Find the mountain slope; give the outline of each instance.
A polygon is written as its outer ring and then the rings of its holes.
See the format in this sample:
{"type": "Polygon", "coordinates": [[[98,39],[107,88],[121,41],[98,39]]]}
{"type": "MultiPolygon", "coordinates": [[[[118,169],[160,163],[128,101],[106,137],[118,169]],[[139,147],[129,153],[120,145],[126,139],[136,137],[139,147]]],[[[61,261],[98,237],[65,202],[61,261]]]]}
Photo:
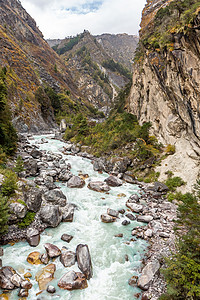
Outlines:
{"type": "Polygon", "coordinates": [[[44,39],[35,22],[23,8],[18,0],[0,0],[0,63],[1,67],[6,67],[7,71],[6,77],[6,81],[8,92],[8,99],[14,119],[13,121],[17,129],[21,131],[33,130],[36,131],[56,126],[53,111],[51,104],[46,105],[46,115],[42,111],[42,104],[37,101],[35,94],[39,86],[49,87],[58,92],[68,91],[71,95],[72,100],[76,102],[82,96],[77,87],[74,83],[70,73],[59,57],[49,46],[44,39]]]}
{"type": "Polygon", "coordinates": [[[66,65],[71,72],[73,79],[86,99],[97,108],[101,109],[105,112],[109,111],[112,105],[117,92],[129,82],[131,77],[130,72],[124,67],[116,61],[113,60],[111,56],[107,53],[94,36],[91,35],[87,30],[73,38],[67,38],[59,43],[60,44],[52,48],[59,54],[60,54],[66,65]]]}
{"type": "Polygon", "coordinates": [[[165,160],[161,168],[158,168],[161,173],[160,179],[164,179],[166,171],[172,171],[177,175],[182,177],[188,184],[189,190],[199,175],[200,149],[200,137],[199,133],[200,125],[199,99],[200,91],[200,70],[199,66],[200,58],[200,1],[173,1],[156,0],[148,1],[143,12],[143,18],[141,23],[140,40],[140,45],[137,50],[136,57],[137,62],[134,67],[132,91],[127,104],[129,111],[136,115],[141,123],[149,120],[152,124],[152,133],[157,136],[163,144],[173,144],[176,148],[176,153],[165,160]]]}
{"type": "Polygon", "coordinates": [[[122,34],[115,34],[117,35],[111,34],[103,34],[101,35],[95,36],[97,40],[102,46],[104,49],[109,55],[111,57],[116,61],[120,63],[130,70],[131,72],[132,70],[134,54],[135,50],[136,50],[139,39],[139,37],[134,35],[122,34]]]}

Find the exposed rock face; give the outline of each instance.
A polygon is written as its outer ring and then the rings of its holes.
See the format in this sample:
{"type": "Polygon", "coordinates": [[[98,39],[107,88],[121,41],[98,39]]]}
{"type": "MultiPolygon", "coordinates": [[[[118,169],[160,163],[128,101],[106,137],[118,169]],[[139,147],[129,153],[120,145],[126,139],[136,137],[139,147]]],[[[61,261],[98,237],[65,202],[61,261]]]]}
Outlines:
{"type": "Polygon", "coordinates": [[[152,262],[151,262],[145,266],[143,270],[142,269],[142,274],[139,279],[138,282],[138,287],[144,290],[146,290],[148,289],[151,282],[155,275],[158,271],[160,267],[160,263],[156,260],[152,262]]]}
{"type": "MultiPolygon", "coordinates": [[[[144,121],[152,123],[152,132],[164,145],[171,144],[176,146],[176,153],[165,160],[162,166],[157,168],[161,173],[160,180],[164,180],[166,176],[164,173],[170,169],[174,174],[183,178],[188,184],[187,189],[190,189],[192,184],[194,184],[199,173],[200,143],[200,135],[199,137],[200,125],[199,111],[200,75],[199,58],[200,48],[199,44],[200,34],[199,26],[200,22],[200,16],[197,15],[191,29],[187,34],[181,33],[175,33],[171,36],[173,45],[172,49],[159,52],[151,50],[147,50],[144,57],[144,61],[139,66],[135,66],[133,77],[133,83],[128,105],[129,112],[131,112],[137,116],[141,125],[144,121]]],[[[152,26],[156,13],[160,7],[164,7],[171,1],[163,0],[156,0],[152,1],[148,1],[144,10],[141,25],[140,39],[142,39],[152,26]]]]}
{"type": "Polygon", "coordinates": [[[58,206],[48,205],[44,206],[40,209],[40,217],[42,221],[43,222],[47,224],[47,226],[52,227],[57,227],[60,223],[62,220],[62,216],[61,214],[58,206]]]}

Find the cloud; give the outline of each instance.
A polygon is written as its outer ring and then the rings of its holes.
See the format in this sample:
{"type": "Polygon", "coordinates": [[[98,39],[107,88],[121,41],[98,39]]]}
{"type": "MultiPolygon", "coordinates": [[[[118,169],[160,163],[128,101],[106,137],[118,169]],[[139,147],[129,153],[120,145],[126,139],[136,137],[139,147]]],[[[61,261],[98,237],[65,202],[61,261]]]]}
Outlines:
{"type": "Polygon", "coordinates": [[[147,1],[145,0],[66,0],[21,0],[21,3],[28,12],[36,21],[45,38],[63,38],[67,36],[75,35],[81,32],[85,29],[89,30],[92,34],[111,33],[120,33],[137,34],[138,32],[142,9],[147,1]]]}

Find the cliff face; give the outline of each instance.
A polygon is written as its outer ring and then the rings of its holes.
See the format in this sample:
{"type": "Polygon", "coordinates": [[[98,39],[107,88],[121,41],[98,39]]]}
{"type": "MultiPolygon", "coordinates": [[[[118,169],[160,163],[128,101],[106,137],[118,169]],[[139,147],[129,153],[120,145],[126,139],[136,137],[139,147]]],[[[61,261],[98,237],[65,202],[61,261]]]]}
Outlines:
{"type": "Polygon", "coordinates": [[[23,131],[32,130],[36,131],[56,126],[52,109],[49,105],[47,114],[45,119],[42,114],[41,109],[41,105],[35,98],[35,92],[39,86],[48,86],[52,88],[56,91],[69,90],[76,100],[80,95],[76,86],[73,81],[69,71],[58,56],[49,46],[43,38],[42,34],[37,27],[35,22],[23,8],[18,0],[0,0],[0,66],[7,69],[6,83],[8,90],[8,100],[12,111],[14,124],[19,131],[23,131]]]}
{"type": "Polygon", "coordinates": [[[181,176],[188,184],[187,189],[191,188],[199,174],[200,150],[200,113],[199,109],[200,99],[200,18],[198,1],[191,1],[191,6],[186,9],[190,9],[194,3],[195,6],[191,13],[189,22],[184,24],[177,24],[177,21],[185,13],[180,4],[177,11],[174,5],[175,1],[158,1],[148,1],[143,13],[143,18],[141,24],[141,28],[140,39],[141,43],[139,51],[144,52],[140,56],[139,62],[134,66],[133,83],[131,92],[127,106],[129,111],[136,115],[141,123],[149,120],[152,124],[152,132],[164,145],[173,144],[176,148],[176,152],[173,156],[169,156],[158,169],[161,173],[160,180],[165,178],[165,172],[170,170],[176,175],[181,176]],[[176,20],[175,27],[163,27],[163,24],[170,21],[176,20]],[[166,37],[164,47],[161,47],[162,34],[166,37]],[[151,29],[154,33],[150,33],[146,31],[151,29]],[[157,39],[155,45],[155,31],[157,39]],[[166,41],[169,37],[169,42],[166,41]]]}

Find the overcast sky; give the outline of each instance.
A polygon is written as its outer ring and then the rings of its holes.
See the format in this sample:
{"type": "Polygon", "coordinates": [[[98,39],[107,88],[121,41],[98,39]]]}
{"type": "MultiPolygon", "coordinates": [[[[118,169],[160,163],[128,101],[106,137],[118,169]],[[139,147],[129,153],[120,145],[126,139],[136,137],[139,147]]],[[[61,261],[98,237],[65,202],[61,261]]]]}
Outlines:
{"type": "Polygon", "coordinates": [[[21,0],[22,5],[27,11],[36,21],[45,38],[62,38],[80,33],[85,29],[90,31],[93,35],[105,33],[119,33],[138,34],[140,20],[142,10],[147,0],[21,0]]]}

